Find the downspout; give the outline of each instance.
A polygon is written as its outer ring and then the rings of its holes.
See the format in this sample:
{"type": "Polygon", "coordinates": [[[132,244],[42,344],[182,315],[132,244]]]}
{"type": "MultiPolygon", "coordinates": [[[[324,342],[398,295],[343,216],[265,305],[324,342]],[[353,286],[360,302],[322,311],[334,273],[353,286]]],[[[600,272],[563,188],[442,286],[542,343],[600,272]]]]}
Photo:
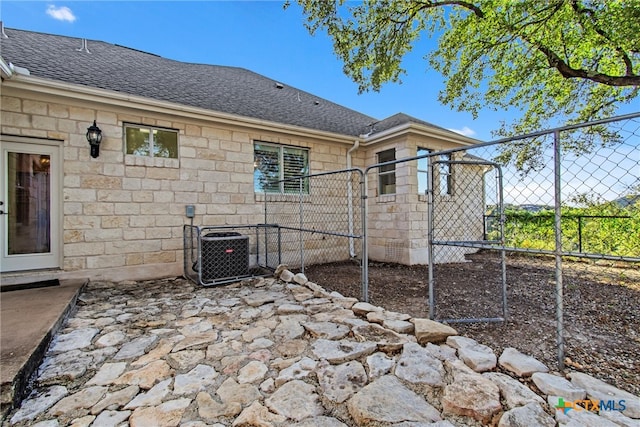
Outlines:
{"type": "MultiPolygon", "coordinates": [[[[352,202],[353,192],[351,180],[351,173],[349,173],[349,182],[347,183],[348,203],[348,232],[350,236],[354,235],[353,234],[353,230],[354,226],[353,221],[353,200],[352,202]]],[[[348,150],[346,154],[347,168],[348,170],[352,169],[352,160],[351,153],[356,150],[359,146],[359,140],[356,139],[353,146],[348,150]]],[[[350,237],[349,238],[349,253],[351,258],[354,258],[356,256],[353,237],[350,237]]]]}
{"type": "Polygon", "coordinates": [[[2,74],[2,79],[11,79],[14,75],[13,69],[12,69],[11,65],[6,63],[2,57],[0,57],[0,70],[2,74]]]}

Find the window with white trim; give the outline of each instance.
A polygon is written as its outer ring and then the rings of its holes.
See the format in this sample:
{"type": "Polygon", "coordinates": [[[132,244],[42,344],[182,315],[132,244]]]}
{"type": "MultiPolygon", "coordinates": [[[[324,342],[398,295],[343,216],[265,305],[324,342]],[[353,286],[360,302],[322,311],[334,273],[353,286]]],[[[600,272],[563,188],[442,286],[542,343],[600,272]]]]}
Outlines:
{"type": "Polygon", "coordinates": [[[450,154],[444,154],[440,155],[439,164],[439,179],[440,195],[452,195],[453,191],[452,166],[451,167],[452,155],[450,154]]]}
{"type": "Polygon", "coordinates": [[[306,178],[301,180],[296,178],[309,175],[309,151],[308,149],[261,142],[254,142],[254,192],[259,193],[300,193],[309,194],[309,180],[306,178]]]}
{"type": "MultiPolygon", "coordinates": [[[[430,157],[425,157],[417,160],[417,174],[418,190],[418,194],[422,195],[426,195],[428,190],[429,164],[430,157]]],[[[427,155],[433,151],[425,148],[417,147],[417,156],[427,155]]]]}
{"type": "MultiPolygon", "coordinates": [[[[394,163],[390,165],[387,165],[378,167],[378,187],[380,195],[395,194],[396,192],[396,168],[394,163]]],[[[377,163],[384,163],[395,160],[395,148],[377,153],[377,163]]]]}
{"type": "Polygon", "coordinates": [[[166,158],[178,158],[178,131],[176,130],[147,126],[125,124],[125,145],[125,154],[139,156],[166,158]]]}

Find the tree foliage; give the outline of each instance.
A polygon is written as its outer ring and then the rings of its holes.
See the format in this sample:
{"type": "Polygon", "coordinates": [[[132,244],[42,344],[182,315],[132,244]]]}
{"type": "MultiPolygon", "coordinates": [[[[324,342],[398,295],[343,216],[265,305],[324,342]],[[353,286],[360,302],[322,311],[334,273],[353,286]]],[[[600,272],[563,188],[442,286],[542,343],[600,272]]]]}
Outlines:
{"type": "MultiPolygon", "coordinates": [[[[333,40],[335,52],[344,63],[344,72],[358,84],[360,91],[379,90],[385,82],[400,82],[404,73],[402,60],[420,37],[438,37],[438,48],[426,55],[431,66],[445,77],[445,86],[438,96],[441,102],[459,111],[470,112],[475,119],[482,108],[491,108],[495,110],[518,109],[522,114],[514,123],[502,123],[495,136],[508,136],[534,132],[552,124],[576,123],[610,117],[621,103],[629,103],[640,95],[640,0],[367,0],[357,3],[310,0],[297,0],[303,9],[310,33],[325,29],[333,40]]],[[[535,153],[535,147],[522,146],[503,154],[503,162],[513,161],[522,167],[535,153]]],[[[597,134],[606,140],[616,136],[605,133],[597,134]]]]}

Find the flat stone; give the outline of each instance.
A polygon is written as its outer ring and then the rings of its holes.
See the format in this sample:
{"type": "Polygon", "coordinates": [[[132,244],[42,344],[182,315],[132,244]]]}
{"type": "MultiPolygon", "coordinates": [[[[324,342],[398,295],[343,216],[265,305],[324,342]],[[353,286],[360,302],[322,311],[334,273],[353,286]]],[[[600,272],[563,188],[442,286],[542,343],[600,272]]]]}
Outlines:
{"type": "Polygon", "coordinates": [[[106,363],[101,366],[98,371],[98,372],[85,384],[89,386],[94,385],[109,385],[125,371],[127,364],[124,362],[119,362],[117,363],[106,363]]]}
{"type": "Polygon", "coordinates": [[[48,412],[50,414],[54,416],[59,416],[80,409],[86,409],[90,408],[98,402],[105,394],[107,390],[107,387],[101,386],[89,386],[91,387],[84,388],[73,394],[67,396],[58,401],[48,412]]]}
{"type": "Polygon", "coordinates": [[[292,316],[281,316],[281,321],[278,325],[273,332],[273,337],[280,340],[292,340],[300,338],[304,335],[305,331],[304,327],[300,323],[299,318],[292,316]]]}
{"type": "Polygon", "coordinates": [[[91,425],[91,427],[110,427],[123,425],[129,418],[132,412],[127,410],[122,411],[108,410],[100,413],[95,419],[91,425]]]}
{"type": "Polygon", "coordinates": [[[331,365],[325,361],[316,370],[323,397],[335,403],[341,403],[347,400],[357,391],[367,384],[368,378],[364,368],[360,362],[356,361],[352,361],[337,365],[331,365]]]}
{"type": "Polygon", "coordinates": [[[314,337],[317,338],[323,338],[331,340],[339,340],[345,337],[349,334],[350,330],[348,326],[331,322],[306,322],[301,325],[314,337]]]}
{"type": "Polygon", "coordinates": [[[588,398],[600,401],[616,401],[625,400],[625,410],[621,411],[624,416],[636,419],[640,419],[640,397],[634,395],[626,391],[617,388],[593,377],[589,375],[577,372],[573,372],[568,375],[571,381],[575,386],[586,390],[588,398]]]}
{"type": "Polygon", "coordinates": [[[545,403],[544,399],[539,396],[526,386],[517,380],[505,374],[497,372],[487,372],[482,375],[489,379],[498,386],[502,397],[504,399],[507,409],[512,409],[520,406],[524,406],[530,403],[544,404],[545,403]]]}
{"type": "Polygon", "coordinates": [[[99,347],[109,347],[118,345],[123,342],[126,338],[126,334],[123,332],[118,330],[114,331],[105,334],[96,340],[95,344],[99,347]]]}
{"type": "Polygon", "coordinates": [[[259,326],[257,327],[253,327],[242,333],[242,337],[243,341],[248,343],[254,341],[255,339],[269,336],[272,332],[270,328],[263,326],[259,326]]]}
{"type": "Polygon", "coordinates": [[[155,344],[158,339],[157,335],[146,335],[141,337],[136,338],[129,342],[123,345],[122,347],[114,357],[117,360],[128,359],[140,356],[146,353],[149,348],[154,344],[155,344]]]}
{"type": "Polygon", "coordinates": [[[352,330],[354,337],[360,341],[369,341],[376,342],[378,350],[386,352],[392,352],[401,349],[406,342],[410,341],[404,336],[402,336],[377,324],[369,323],[369,324],[358,326],[354,326],[352,330]]]}
{"type": "Polygon", "coordinates": [[[174,353],[193,347],[204,346],[210,344],[214,342],[218,339],[218,332],[214,330],[203,333],[183,339],[176,344],[170,352],[174,353]]]}
{"type": "Polygon", "coordinates": [[[263,379],[268,370],[267,366],[262,362],[254,360],[250,362],[239,370],[238,379],[239,384],[247,383],[252,383],[263,379]]]}
{"type": "Polygon", "coordinates": [[[456,361],[452,362],[445,362],[450,366],[453,372],[454,378],[453,382],[445,386],[443,395],[441,400],[443,409],[443,415],[448,414],[469,417],[474,419],[486,425],[490,422],[490,420],[502,410],[499,388],[490,380],[468,368],[462,361],[456,361]]]}
{"type": "Polygon", "coordinates": [[[132,362],[131,361],[131,366],[143,366],[148,364],[154,361],[161,359],[170,353],[176,343],[180,341],[185,338],[183,335],[175,335],[169,338],[162,338],[154,348],[138,358],[132,362]]]}
{"type": "Polygon", "coordinates": [[[172,368],[182,371],[193,368],[195,366],[205,358],[206,354],[204,350],[184,350],[175,353],[171,353],[166,356],[166,360],[172,368]]]}
{"type": "Polygon", "coordinates": [[[151,388],[157,381],[160,381],[171,375],[171,368],[165,361],[161,360],[153,362],[146,366],[137,370],[128,371],[112,382],[116,384],[137,385],[141,388],[147,390],[151,388]]]}
{"type": "Polygon", "coordinates": [[[428,343],[424,346],[426,350],[435,357],[443,362],[448,360],[450,361],[457,360],[456,350],[453,348],[445,344],[441,344],[437,345],[432,343],[428,343]]]}
{"type": "Polygon", "coordinates": [[[348,410],[355,423],[359,426],[395,423],[408,422],[432,422],[441,420],[439,412],[419,395],[405,387],[399,379],[391,375],[386,375],[368,384],[347,401],[348,410]]]}
{"type": "Polygon", "coordinates": [[[377,323],[382,325],[386,321],[392,320],[401,321],[407,321],[412,318],[410,315],[391,311],[384,310],[382,311],[371,311],[366,314],[367,320],[372,323],[377,323]]]}
{"type": "Polygon", "coordinates": [[[286,303],[287,304],[282,304],[277,307],[276,312],[278,314],[284,314],[282,315],[291,314],[296,314],[305,313],[305,309],[304,306],[298,304],[286,303]]]}
{"type": "Polygon", "coordinates": [[[96,416],[92,415],[86,415],[86,416],[78,418],[73,419],[70,424],[69,427],[89,427],[96,418],[96,416]]]}
{"type": "Polygon", "coordinates": [[[197,322],[190,325],[187,325],[179,329],[178,332],[187,337],[192,336],[196,336],[206,332],[212,330],[213,326],[210,321],[201,319],[201,320],[197,322]]]}
{"type": "Polygon", "coordinates": [[[15,424],[24,421],[32,420],[51,407],[68,394],[67,387],[56,385],[44,389],[41,391],[31,393],[22,403],[20,408],[11,418],[11,424],[15,424]]]}
{"type": "Polygon", "coordinates": [[[121,408],[133,399],[138,394],[139,390],[139,386],[132,385],[120,390],[113,392],[107,394],[90,409],[91,414],[96,415],[106,410],[113,410],[121,408]]]}
{"type": "Polygon", "coordinates": [[[294,427],[346,427],[348,426],[337,419],[332,417],[322,416],[318,416],[316,417],[311,417],[299,422],[291,425],[294,427]]]}
{"type": "Polygon", "coordinates": [[[196,401],[198,408],[198,415],[206,420],[210,421],[217,420],[221,417],[232,417],[238,415],[242,410],[242,405],[238,402],[216,402],[208,392],[199,392],[196,397],[196,401]]]}
{"type": "Polygon", "coordinates": [[[279,264],[274,271],[273,275],[275,278],[279,278],[283,271],[288,270],[288,266],[285,264],[279,264]]]}
{"type": "Polygon", "coordinates": [[[266,349],[271,347],[274,346],[275,342],[267,338],[262,337],[264,338],[258,338],[248,345],[248,348],[253,351],[256,350],[262,349],[266,349]]]}
{"type": "Polygon", "coordinates": [[[281,300],[286,299],[286,295],[280,292],[268,291],[259,290],[251,293],[251,294],[241,297],[242,301],[246,304],[252,307],[258,307],[270,303],[281,300]]]}
{"type": "Polygon", "coordinates": [[[242,405],[247,405],[256,400],[258,400],[262,397],[257,387],[251,384],[238,384],[233,378],[228,377],[217,390],[217,393],[224,403],[236,402],[242,405]]]}
{"type": "Polygon", "coordinates": [[[366,361],[368,372],[369,378],[372,380],[383,376],[391,373],[395,365],[395,359],[388,356],[382,352],[377,352],[373,354],[366,357],[366,361]]]}
{"type": "Polygon", "coordinates": [[[481,344],[474,340],[466,337],[456,336],[451,336],[447,338],[446,342],[449,346],[457,349],[459,357],[472,369],[477,372],[483,372],[493,370],[496,366],[497,362],[497,358],[492,349],[485,345],[481,344]]]}
{"type": "Polygon", "coordinates": [[[586,396],[586,392],[584,389],[577,387],[569,381],[559,376],[546,373],[537,372],[532,374],[531,379],[544,394],[562,397],[568,401],[583,400],[586,396]]]}
{"type": "Polygon", "coordinates": [[[318,362],[308,357],[305,357],[281,371],[275,381],[276,386],[279,386],[293,380],[301,380],[310,376],[316,368],[318,362]]]}
{"type": "Polygon", "coordinates": [[[177,375],[175,378],[173,393],[177,395],[196,393],[205,389],[213,385],[215,380],[219,375],[214,368],[208,365],[200,364],[185,374],[177,375]]]}
{"type": "MultiPolygon", "coordinates": [[[[127,403],[124,407],[124,409],[133,409],[145,406],[156,406],[160,404],[171,391],[170,387],[172,383],[172,377],[159,382],[146,392],[138,394],[134,399],[127,403]]],[[[135,387],[134,385],[129,387],[135,387]]]]}
{"type": "Polygon", "coordinates": [[[367,317],[368,313],[377,311],[378,312],[382,312],[385,310],[381,307],[375,306],[371,304],[364,302],[359,302],[352,305],[351,310],[357,315],[367,317]]]}
{"type": "Polygon", "coordinates": [[[304,285],[309,281],[307,277],[302,273],[298,273],[293,277],[293,281],[301,285],[304,285]]]}
{"type": "Polygon", "coordinates": [[[184,398],[174,400],[167,401],[158,406],[137,408],[129,418],[129,423],[130,427],[147,427],[170,426],[178,426],[183,415],[190,403],[192,399],[184,398]]]}
{"type": "Polygon", "coordinates": [[[378,345],[374,342],[357,342],[345,340],[338,341],[322,339],[317,339],[312,345],[312,351],[314,355],[320,359],[325,359],[334,364],[342,363],[362,357],[371,354],[376,351],[378,345]]]}
{"type": "Polygon", "coordinates": [[[94,363],[93,357],[88,353],[78,350],[74,350],[51,356],[46,356],[38,371],[38,381],[42,384],[47,384],[51,381],[55,380],[60,381],[72,381],[85,374],[89,366],[94,363]]]}
{"type": "Polygon", "coordinates": [[[256,401],[242,411],[238,417],[234,421],[232,427],[241,426],[273,427],[275,423],[281,423],[287,420],[285,416],[272,413],[265,407],[256,401]]]}
{"type": "Polygon", "coordinates": [[[69,333],[56,335],[52,341],[49,351],[52,353],[58,353],[85,348],[91,345],[93,337],[101,331],[96,328],[80,328],[82,329],[77,329],[69,333]]]}
{"type": "Polygon", "coordinates": [[[287,283],[288,283],[292,282],[295,276],[291,271],[287,270],[284,270],[280,273],[279,278],[279,279],[287,283]]]}
{"type": "Polygon", "coordinates": [[[616,424],[620,426],[627,427],[638,427],[639,423],[638,419],[634,419],[623,415],[621,411],[615,410],[604,410],[599,412],[600,417],[616,424]]]}
{"type": "Polygon", "coordinates": [[[302,354],[306,349],[308,344],[306,340],[300,339],[292,340],[279,343],[277,347],[277,352],[284,357],[294,357],[302,354]]]}
{"type": "MultiPolygon", "coordinates": [[[[566,421],[562,423],[562,427],[619,427],[620,425],[600,416],[593,412],[586,410],[569,410],[566,414],[566,421]]],[[[637,427],[637,420],[633,427],[637,427]]]]}
{"type": "Polygon", "coordinates": [[[350,297],[336,296],[333,294],[338,294],[333,292],[331,294],[330,292],[331,299],[334,303],[345,309],[352,309],[353,305],[360,301],[356,298],[350,297]]]}
{"type": "Polygon", "coordinates": [[[419,344],[446,342],[445,341],[448,337],[454,335],[458,335],[457,331],[451,327],[447,325],[427,319],[421,318],[414,318],[410,320],[414,325],[414,333],[419,344]]]}
{"type": "Polygon", "coordinates": [[[445,385],[445,371],[441,361],[433,356],[423,347],[416,343],[409,342],[404,344],[402,353],[396,364],[395,375],[404,380],[414,384],[426,384],[431,386],[440,387],[445,385]]]}
{"type": "Polygon", "coordinates": [[[541,372],[545,373],[550,370],[542,363],[536,359],[520,352],[514,348],[509,347],[504,349],[498,361],[499,365],[505,369],[521,377],[527,377],[536,372],[541,372]]]}
{"type": "Polygon", "coordinates": [[[414,333],[415,328],[414,324],[408,321],[402,320],[387,319],[383,321],[382,326],[387,329],[391,330],[398,333],[406,334],[410,334],[414,333]]]}
{"type": "Polygon", "coordinates": [[[556,423],[554,419],[548,414],[544,410],[538,403],[528,403],[527,405],[511,409],[504,413],[500,419],[497,427],[515,427],[528,426],[551,427],[555,427],[556,423]]]}
{"type": "Polygon", "coordinates": [[[319,396],[316,394],[314,386],[299,380],[294,380],[286,383],[277,389],[269,398],[265,399],[265,403],[269,409],[278,414],[290,419],[298,421],[311,416],[323,415],[324,410],[319,401],[319,396]]]}

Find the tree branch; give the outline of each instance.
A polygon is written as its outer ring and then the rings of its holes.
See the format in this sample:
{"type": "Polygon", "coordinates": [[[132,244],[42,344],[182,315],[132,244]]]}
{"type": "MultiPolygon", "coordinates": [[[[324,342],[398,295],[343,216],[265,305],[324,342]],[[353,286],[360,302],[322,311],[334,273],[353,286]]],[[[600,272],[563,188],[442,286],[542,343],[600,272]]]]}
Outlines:
{"type": "Polygon", "coordinates": [[[532,42],[527,40],[531,44],[546,57],[550,66],[557,69],[564,78],[582,78],[606,85],[619,87],[628,86],[640,86],[640,76],[636,75],[613,76],[597,72],[588,71],[581,69],[572,68],[554,52],[549,48],[532,42]]]}

